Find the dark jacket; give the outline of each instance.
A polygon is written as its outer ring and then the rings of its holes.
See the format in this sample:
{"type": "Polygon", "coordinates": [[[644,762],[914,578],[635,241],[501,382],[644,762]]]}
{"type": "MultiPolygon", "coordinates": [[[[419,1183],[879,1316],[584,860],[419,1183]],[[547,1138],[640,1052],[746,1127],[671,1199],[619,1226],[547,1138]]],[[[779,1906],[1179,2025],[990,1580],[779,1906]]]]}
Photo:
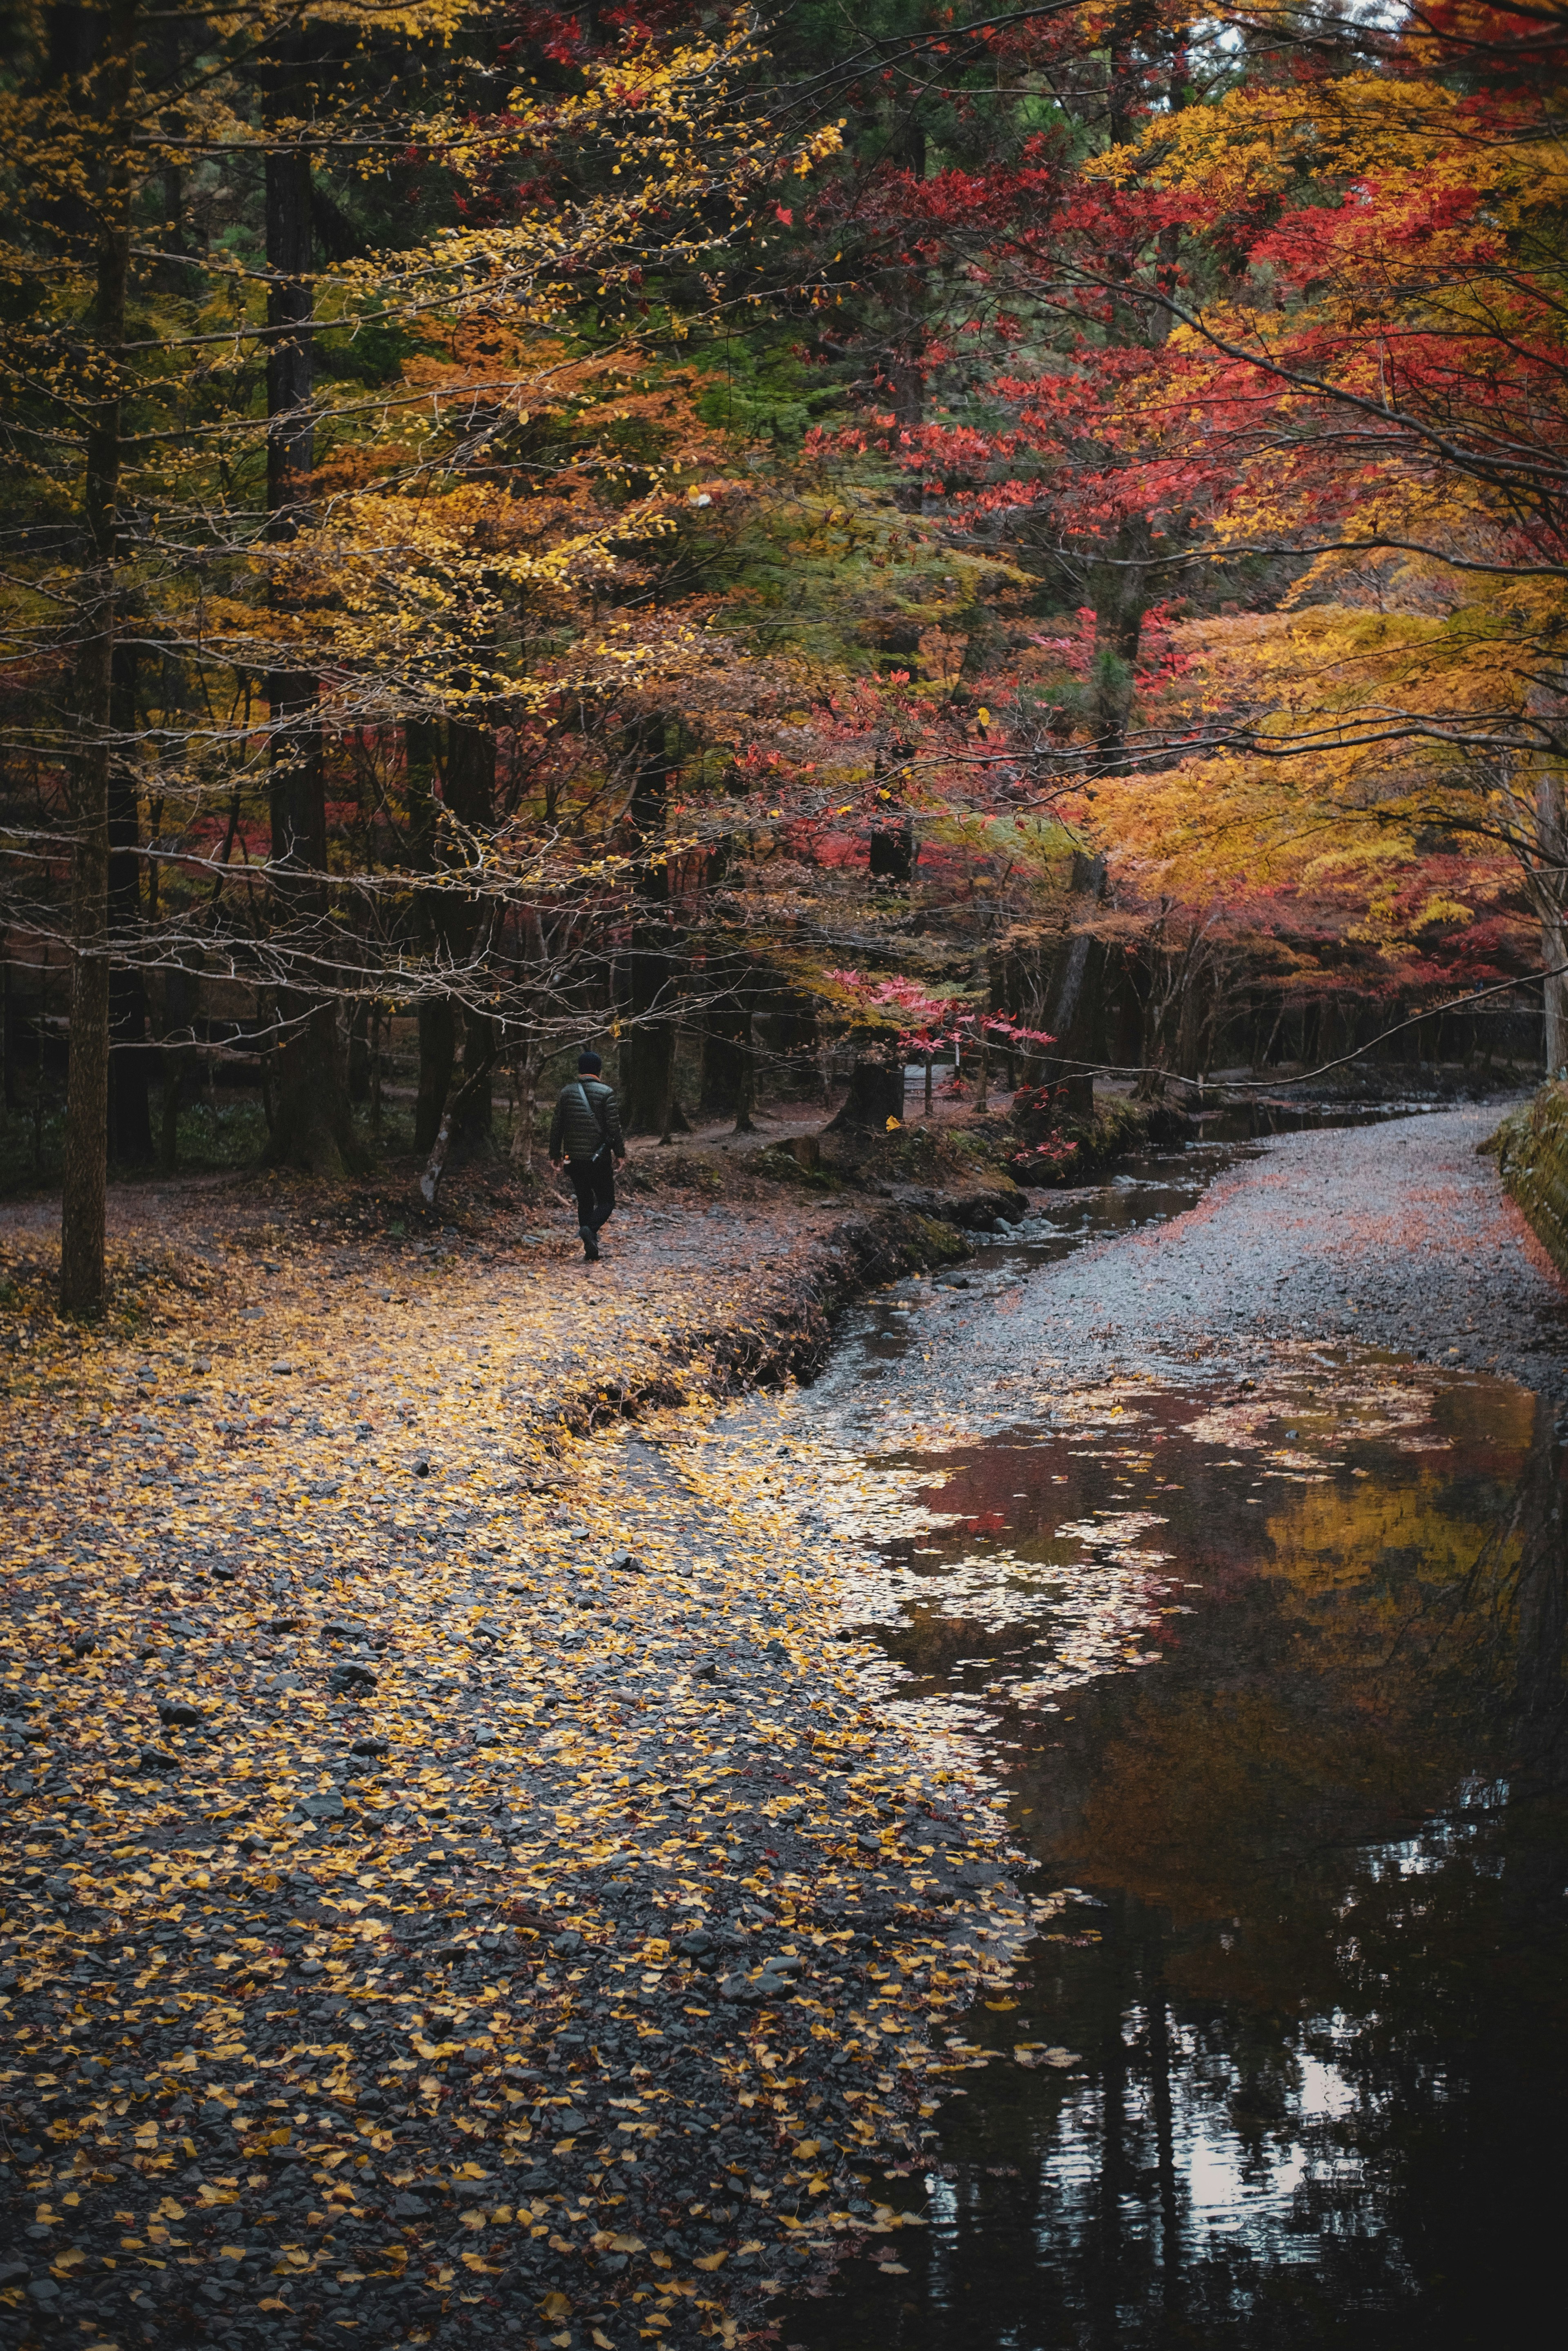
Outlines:
{"type": "Polygon", "coordinates": [[[599,1079],[585,1077],[570,1081],[558,1097],[549,1140],[549,1155],[552,1159],[563,1156],[575,1161],[589,1161],[598,1155],[606,1140],[618,1155],[625,1151],[614,1091],[599,1079]]]}

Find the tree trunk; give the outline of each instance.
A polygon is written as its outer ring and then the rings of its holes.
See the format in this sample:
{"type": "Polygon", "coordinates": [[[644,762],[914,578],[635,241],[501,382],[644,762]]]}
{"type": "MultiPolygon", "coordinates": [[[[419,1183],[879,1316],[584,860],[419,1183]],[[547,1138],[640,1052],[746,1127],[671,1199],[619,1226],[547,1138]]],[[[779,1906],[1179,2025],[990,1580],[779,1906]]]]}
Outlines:
{"type": "Polygon", "coordinates": [[[79,746],[70,764],[72,853],[70,926],[71,1003],[62,1199],[60,1299],[66,1314],[96,1316],[104,1308],[109,1060],[109,808],[116,559],[121,448],[120,385],[130,259],[131,152],[124,113],[131,86],[138,11],[135,0],[111,0],[102,33],[103,72],[94,92],[106,128],[99,189],[98,246],[89,382],[96,395],[89,413],[85,457],[85,521],[93,569],[83,584],[83,626],[74,680],[79,746]]]}
{"type": "Polygon", "coordinates": [[[509,1155],[512,1163],[525,1177],[531,1178],[533,1167],[535,1114],[538,1077],[543,1064],[543,1053],[536,1042],[515,1056],[513,1064],[514,1108],[509,1155]]]}
{"type": "Polygon", "coordinates": [[[413,1140],[416,1152],[427,1155],[434,1146],[440,1127],[455,1060],[456,1043],[454,1008],[450,998],[423,998],[418,1006],[417,1021],[419,1060],[413,1140]]]}
{"type": "Polygon", "coordinates": [[[382,1016],[381,1004],[377,1002],[371,1005],[369,1026],[371,1063],[370,1070],[371,1118],[372,1137],[379,1145],[382,1133],[382,1016]]]}
{"type": "Polygon", "coordinates": [[[1542,778],[1537,789],[1537,903],[1542,908],[1542,947],[1545,1026],[1545,1068],[1548,1078],[1563,1077],[1568,1063],[1568,975],[1556,975],[1556,967],[1568,961],[1568,930],[1563,920],[1563,894],[1568,881],[1563,856],[1568,848],[1568,822],[1565,819],[1563,779],[1552,773],[1542,778]]]}
{"type": "Polygon", "coordinates": [[[493,1147],[494,1110],[493,1076],[498,1040],[497,1024],[492,1017],[466,1008],[464,1016],[464,1044],[461,1092],[464,1107],[453,1134],[454,1146],[462,1160],[488,1155],[493,1147]]]}
{"type": "MultiPolygon", "coordinates": [[[[490,1017],[465,1008],[462,1025],[463,1053],[456,1101],[450,1117],[446,1102],[457,1065],[458,1007],[455,997],[422,1002],[419,1012],[419,1071],[414,1138],[416,1151],[432,1154],[442,1137],[440,1169],[451,1153],[468,1158],[489,1149],[493,1126],[492,1073],[498,1040],[490,1017]]],[[[495,822],[496,739],[490,726],[454,717],[446,726],[444,762],[437,763],[434,729],[409,727],[407,745],[414,801],[417,862],[432,870],[447,856],[434,786],[439,774],[440,803],[466,832],[487,838],[495,822]]],[[[429,891],[422,911],[437,967],[449,967],[455,974],[473,959],[479,916],[476,904],[458,891],[429,891]]],[[[473,671],[464,671],[453,682],[465,695],[476,684],[473,671]]]]}
{"type": "MultiPolygon", "coordinates": [[[[1082,930],[1071,939],[1056,999],[1046,1023],[1063,1060],[1085,1057],[1073,1052],[1083,986],[1093,942],[1088,933],[1082,930]]],[[[1085,859],[1075,852],[1072,888],[1074,898],[1091,907],[1097,904],[1105,889],[1106,869],[1103,858],[1085,859]]]]}
{"type": "MultiPolygon", "coordinates": [[[[278,1013],[284,1034],[278,1061],[276,1117],[263,1161],[339,1177],[359,1165],[335,1002],[317,986],[331,951],[326,868],[325,766],[315,677],[308,673],[278,670],[266,681],[271,726],[271,866],[279,913],[291,943],[300,984],[278,991],[278,1013]]],[[[264,171],[268,283],[267,539],[277,547],[292,540],[308,511],[313,455],[313,309],[310,160],[307,149],[297,140],[268,148],[264,171]]],[[[266,110],[273,120],[288,117],[307,104],[303,45],[293,39],[270,71],[266,110]]],[[[274,584],[273,597],[286,607],[288,592],[274,584]]]]}
{"type": "Polygon", "coordinates": [[[672,966],[668,869],[664,841],[668,789],[674,767],[664,742],[664,721],[650,720],[639,754],[639,764],[629,815],[636,861],[632,948],[628,960],[627,1005],[629,1019],[622,1050],[622,1119],[626,1133],[658,1133],[662,1127],[674,1046],[674,1021],[670,1016],[672,966]]]}
{"type": "Polygon", "coordinates": [[[882,1061],[858,1060],[852,1070],[846,1101],[825,1132],[886,1131],[890,1120],[902,1121],[904,1102],[903,1066],[892,1067],[882,1061]]]}
{"type": "Polygon", "coordinates": [[[434,1209],[453,1143],[465,1113],[476,1092],[489,1085],[491,1063],[481,1062],[465,1077],[441,1118],[420,1184],[420,1192],[427,1206],[434,1209]]]}
{"type": "MultiPolygon", "coordinates": [[[[108,1148],[110,1164],[131,1165],[151,1164],[153,1155],[149,1097],[151,1050],[147,1042],[147,997],[141,970],[120,956],[110,965],[108,1148]]],[[[111,686],[118,753],[111,760],[108,808],[110,919],[111,937],[117,944],[135,939],[141,929],[140,815],[136,776],[125,751],[136,726],[136,655],[134,647],[120,642],[113,648],[111,686]]]]}
{"type": "Polygon", "coordinates": [[[1545,1020],[1545,1069],[1549,1078],[1561,1078],[1568,1073],[1568,977],[1555,969],[1568,960],[1568,934],[1560,921],[1542,923],[1542,947],[1543,968],[1548,975],[1543,981],[1545,1020]]]}
{"type": "Polygon", "coordinates": [[[669,1145],[677,1121],[682,1131],[686,1131],[686,1122],[681,1114],[675,1097],[675,1084],[677,1032],[672,1029],[666,1065],[666,1076],[659,1136],[660,1145],[669,1145]]]}
{"type": "Polygon", "coordinates": [[[740,1134],[757,1132],[753,1116],[756,1099],[756,1076],[753,1015],[747,1010],[741,1042],[740,1070],[734,1134],[740,1134]]]}
{"type": "Polygon", "coordinates": [[[703,1019],[701,1034],[701,1071],[698,1116],[716,1118],[734,1113],[742,1083],[741,1017],[737,1011],[709,1011],[703,1019]]]}
{"type": "Polygon", "coordinates": [[[194,1048],[189,1034],[193,1025],[193,988],[191,976],[180,967],[167,972],[163,991],[162,1086],[157,1161],[162,1174],[174,1175],[178,1163],[178,1119],[195,1060],[194,1048]]]}
{"type": "Polygon", "coordinates": [[[368,1102],[371,1092],[371,1007],[362,998],[354,1006],[347,1028],[348,1088],[350,1102],[360,1104],[368,1102]]]}

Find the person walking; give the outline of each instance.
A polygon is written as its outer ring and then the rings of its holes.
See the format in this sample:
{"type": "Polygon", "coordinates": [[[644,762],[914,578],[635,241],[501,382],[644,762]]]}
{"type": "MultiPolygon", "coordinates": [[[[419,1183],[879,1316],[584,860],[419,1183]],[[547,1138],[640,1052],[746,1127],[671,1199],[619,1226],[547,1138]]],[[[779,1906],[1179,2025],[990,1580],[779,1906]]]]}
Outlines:
{"type": "Polygon", "coordinates": [[[626,1155],[614,1091],[601,1080],[601,1058],[591,1050],[579,1055],[579,1076],[561,1090],[555,1109],[548,1145],[551,1165],[559,1168],[563,1160],[578,1203],[579,1224],[586,1262],[597,1261],[601,1255],[597,1235],[615,1208],[613,1163],[623,1162],[626,1155]]]}

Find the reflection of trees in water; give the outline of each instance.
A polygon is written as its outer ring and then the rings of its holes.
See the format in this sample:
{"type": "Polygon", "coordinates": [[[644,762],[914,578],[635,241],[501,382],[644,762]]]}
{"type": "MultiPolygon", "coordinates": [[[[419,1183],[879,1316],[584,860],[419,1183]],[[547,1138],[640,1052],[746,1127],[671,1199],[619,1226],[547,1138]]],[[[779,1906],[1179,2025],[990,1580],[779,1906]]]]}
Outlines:
{"type": "MultiPolygon", "coordinates": [[[[1081,2050],[1086,2072],[1070,2081],[995,2068],[943,2138],[962,2179],[950,2225],[933,2241],[930,2297],[874,2323],[877,2339],[915,2351],[1141,2351],[1145,2345],[1219,2351],[1442,2351],[1495,2339],[1501,2313],[1551,2288],[1568,2021],[1563,1891],[1568,1868],[1563,1465],[1549,1416],[1539,1411],[1490,1447],[1395,1459],[1380,1480],[1306,1489],[1269,1521],[1272,1555],[1249,1590],[1193,1621],[1191,1641],[1156,1674],[1104,1682],[1080,1698],[1079,1750],[1042,1763],[1057,1793],[1050,1861],[1063,1879],[1110,1887],[1097,1948],[1045,1945],[1035,1967],[1032,2032],[1081,2050]],[[1241,2230],[1216,2231],[1205,2179],[1229,2179],[1241,2230]],[[1066,1822],[1059,1800],[1076,1780],[1079,1802],[1066,1822]]],[[[871,2321],[852,2297],[828,2342],[862,2345],[871,2321]]],[[[1009,2039],[1015,2025],[977,2011],[969,2029],[1009,2039]]]]}
{"type": "MultiPolygon", "coordinates": [[[[1411,1479],[1347,1496],[1319,1487],[1270,1523],[1275,1621],[1251,1687],[1141,1684],[1098,1763],[1064,1865],[1124,1889],[1111,1965],[1122,1994],[1116,2098],[1131,2068],[1147,2084],[1137,2130],[1103,2134],[1100,2210],[1138,2209],[1164,2262],[1120,2263],[1115,2296],[1140,2341],[1196,2325],[1203,2341],[1362,2341],[1375,2312],[1378,2342],[1487,2339],[1502,2247],[1530,2268],[1552,2238],[1550,2199],[1563,2064],[1564,1677],[1565,1568],[1560,1454],[1542,1410],[1514,1481],[1455,1478],[1433,1458],[1411,1479]],[[1158,2118],[1169,2100],[1177,2147],[1216,2146],[1256,2191],[1276,2187],[1275,2216],[1219,2253],[1178,2195],[1173,2214],[1158,2118]],[[1343,2114],[1302,2112],[1305,2071],[1343,2087],[1343,2114]],[[1168,1977],[1185,2025],[1175,2057],[1164,2005],[1168,1977]]],[[[1105,2280],[1084,2275],[1085,2342],[1104,2339],[1105,2280]]]]}
{"type": "Polygon", "coordinates": [[[1548,1407],[1542,1403],[1537,1407],[1538,1427],[1526,1474],[1521,1484],[1515,1524],[1519,1544],[1516,1609],[1518,1634],[1514,1692],[1518,1741],[1517,1775],[1521,1790],[1561,1789],[1568,1779],[1564,1668],[1568,1623],[1568,1563],[1564,1523],[1564,1460],[1548,1407]]]}

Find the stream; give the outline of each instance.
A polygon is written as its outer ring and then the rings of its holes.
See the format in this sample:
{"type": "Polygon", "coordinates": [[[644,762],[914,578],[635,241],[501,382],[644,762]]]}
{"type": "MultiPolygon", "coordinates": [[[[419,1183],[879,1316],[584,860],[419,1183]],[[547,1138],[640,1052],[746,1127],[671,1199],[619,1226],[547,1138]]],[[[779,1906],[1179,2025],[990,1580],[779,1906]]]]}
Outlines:
{"type": "Polygon", "coordinates": [[[923,2176],[869,2176],[878,2201],[924,2205],[928,2222],[776,2309],[779,2343],[804,2351],[1086,2351],[1092,2346],[1202,2346],[1206,2351],[1490,2345],[1530,2309],[1554,2304],[1567,1997],[1560,1457],[1546,1407],[1502,1374],[1282,1327],[1266,1364],[1040,1371],[1030,1284],[1094,1245],[1169,1224],[1253,1150],[1215,1144],[1066,1196],[957,1273],[895,1284],[847,1322],[829,1369],[797,1410],[801,1468],[868,1551],[857,1629],[875,1636],[884,1712],[952,1748],[1005,1794],[1024,1888],[1050,1912],[1014,1974],[946,2026],[955,2063],[923,2176]],[[984,1395],[966,1385],[984,1347],[984,1395]]]}

